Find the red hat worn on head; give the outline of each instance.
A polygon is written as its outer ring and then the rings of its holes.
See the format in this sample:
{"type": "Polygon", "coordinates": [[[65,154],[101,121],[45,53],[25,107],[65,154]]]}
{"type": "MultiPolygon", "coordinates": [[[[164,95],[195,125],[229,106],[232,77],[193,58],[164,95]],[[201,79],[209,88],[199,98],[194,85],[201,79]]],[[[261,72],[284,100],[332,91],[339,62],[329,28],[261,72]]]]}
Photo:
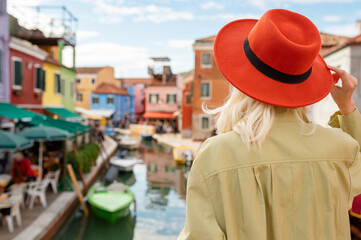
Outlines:
{"type": "Polygon", "coordinates": [[[281,9],[274,9],[266,12],[259,20],[249,19],[237,20],[229,23],[222,28],[217,35],[214,44],[214,56],[218,67],[229,82],[240,91],[252,98],[271,105],[293,108],[305,106],[315,103],[326,97],[331,90],[333,85],[332,75],[323,59],[319,54],[321,46],[321,40],[319,32],[314,24],[307,18],[297,13],[281,9]]]}

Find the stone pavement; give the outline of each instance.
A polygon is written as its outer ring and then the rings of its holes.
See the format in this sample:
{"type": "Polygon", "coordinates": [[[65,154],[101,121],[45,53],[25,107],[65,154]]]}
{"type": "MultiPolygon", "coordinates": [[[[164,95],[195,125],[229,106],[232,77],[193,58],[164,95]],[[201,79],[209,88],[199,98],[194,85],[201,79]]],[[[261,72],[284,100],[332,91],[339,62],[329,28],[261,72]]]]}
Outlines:
{"type": "MultiPolygon", "coordinates": [[[[41,239],[46,234],[62,215],[70,206],[76,198],[75,192],[63,192],[56,194],[49,191],[48,190],[47,195],[48,204],[47,208],[43,208],[38,202],[31,211],[27,208],[21,210],[23,225],[20,229],[15,223],[14,231],[11,235],[8,231],[7,227],[4,223],[0,228],[0,232],[1,240],[13,239],[18,240],[24,240],[41,239]]],[[[117,149],[118,145],[116,141],[105,135],[105,142],[103,142],[105,149],[99,156],[97,159],[96,164],[92,169],[90,173],[85,174],[85,182],[87,183],[94,178],[105,159],[117,149]]],[[[84,189],[80,181],[78,183],[81,190],[84,189]]]]}

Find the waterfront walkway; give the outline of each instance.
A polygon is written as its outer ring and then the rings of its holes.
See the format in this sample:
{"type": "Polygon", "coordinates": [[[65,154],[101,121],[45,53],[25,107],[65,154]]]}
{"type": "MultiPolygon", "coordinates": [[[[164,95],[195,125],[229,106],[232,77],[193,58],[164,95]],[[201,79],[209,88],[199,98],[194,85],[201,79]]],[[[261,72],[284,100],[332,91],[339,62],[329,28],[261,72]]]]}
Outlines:
{"type": "MultiPolygon", "coordinates": [[[[67,192],[53,193],[49,187],[46,195],[48,204],[47,208],[43,208],[39,202],[35,204],[33,209],[29,210],[27,206],[21,209],[22,227],[18,227],[14,218],[14,232],[10,234],[4,221],[0,228],[0,232],[1,240],[15,239],[16,240],[24,240],[41,239],[46,238],[46,236],[53,227],[62,218],[64,213],[68,211],[77,199],[75,192],[67,192]]],[[[103,145],[105,149],[101,153],[97,159],[96,167],[95,165],[89,174],[85,174],[85,181],[88,186],[94,180],[100,169],[103,165],[105,161],[103,161],[116,151],[118,145],[116,141],[115,141],[106,135],[103,145]]],[[[80,181],[78,183],[81,190],[84,188],[80,181]]]]}
{"type": "Polygon", "coordinates": [[[201,141],[194,141],[190,138],[183,138],[182,139],[181,134],[154,134],[153,137],[155,139],[160,143],[163,144],[173,147],[182,146],[189,146],[199,150],[200,147],[202,143],[201,141]]]}

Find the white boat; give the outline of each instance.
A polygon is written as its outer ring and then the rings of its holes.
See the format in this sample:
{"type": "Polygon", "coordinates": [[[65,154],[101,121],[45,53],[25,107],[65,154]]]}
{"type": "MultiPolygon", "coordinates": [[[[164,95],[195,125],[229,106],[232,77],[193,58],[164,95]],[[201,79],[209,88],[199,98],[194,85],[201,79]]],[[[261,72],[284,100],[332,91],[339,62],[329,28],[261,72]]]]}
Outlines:
{"type": "Polygon", "coordinates": [[[128,172],[133,171],[133,168],[137,163],[142,162],[140,159],[132,158],[126,158],[112,157],[110,160],[110,164],[116,167],[121,171],[126,171],[128,172]]]}
{"type": "Polygon", "coordinates": [[[131,138],[127,135],[119,135],[117,138],[119,146],[122,148],[130,149],[134,149],[138,148],[140,142],[138,140],[131,138]]]}

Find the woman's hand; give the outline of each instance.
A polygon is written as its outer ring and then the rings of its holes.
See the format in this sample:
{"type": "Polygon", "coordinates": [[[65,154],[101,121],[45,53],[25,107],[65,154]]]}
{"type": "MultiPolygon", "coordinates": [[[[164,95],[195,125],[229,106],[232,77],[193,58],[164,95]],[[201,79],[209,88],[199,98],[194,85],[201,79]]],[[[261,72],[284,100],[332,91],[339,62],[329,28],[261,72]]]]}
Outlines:
{"type": "Polygon", "coordinates": [[[342,81],[342,85],[341,87],[334,85],[331,91],[331,95],[333,99],[338,106],[341,113],[345,115],[350,113],[354,111],[356,107],[353,99],[352,96],[358,84],[358,83],[357,79],[345,71],[339,68],[332,66],[328,65],[327,67],[334,72],[332,75],[335,83],[337,83],[340,77],[342,81]]]}

